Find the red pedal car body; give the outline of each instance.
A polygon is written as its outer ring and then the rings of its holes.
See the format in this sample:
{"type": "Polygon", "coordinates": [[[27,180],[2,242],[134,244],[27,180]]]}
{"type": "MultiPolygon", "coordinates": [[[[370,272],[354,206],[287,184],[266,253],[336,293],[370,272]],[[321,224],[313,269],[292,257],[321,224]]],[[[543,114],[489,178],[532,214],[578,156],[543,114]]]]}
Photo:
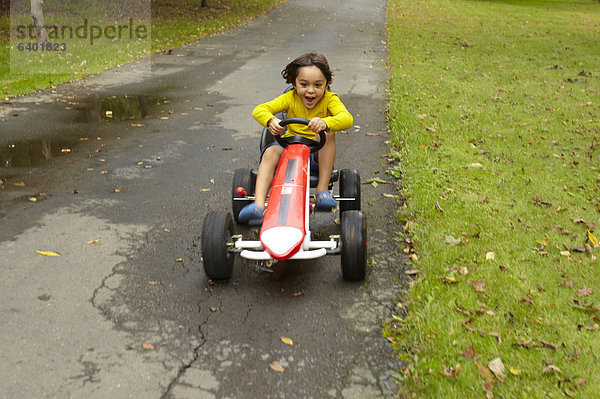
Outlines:
{"type": "MultiPolygon", "coordinates": [[[[260,240],[244,240],[242,234],[234,235],[234,223],[242,207],[254,200],[252,193],[254,188],[253,178],[254,172],[248,169],[238,169],[234,175],[232,191],[233,218],[229,212],[210,212],[205,218],[202,236],[202,252],[205,272],[210,279],[227,279],[231,277],[235,255],[258,261],[281,261],[291,259],[313,259],[328,255],[340,255],[343,278],[351,281],[362,280],[366,273],[367,239],[366,217],[360,210],[360,178],[356,170],[346,169],[339,172],[339,194],[332,195],[339,203],[341,222],[341,232],[324,241],[312,241],[309,226],[309,217],[313,206],[310,194],[311,186],[315,186],[319,176],[311,176],[310,153],[318,151],[325,143],[325,133],[321,132],[317,141],[298,136],[283,138],[276,136],[277,141],[285,148],[275,173],[260,233],[260,240]]],[[[282,126],[292,123],[308,124],[308,120],[300,118],[291,118],[280,121],[282,126]]],[[[332,174],[332,182],[338,181],[338,172],[332,174]]]]}

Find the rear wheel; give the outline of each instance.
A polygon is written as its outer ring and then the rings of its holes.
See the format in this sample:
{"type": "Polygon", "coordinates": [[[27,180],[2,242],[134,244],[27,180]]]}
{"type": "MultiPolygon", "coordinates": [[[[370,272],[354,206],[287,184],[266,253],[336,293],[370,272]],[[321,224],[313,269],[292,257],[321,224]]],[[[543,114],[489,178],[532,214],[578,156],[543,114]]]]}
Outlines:
{"type": "Polygon", "coordinates": [[[344,279],[350,281],[358,281],[363,280],[366,274],[367,252],[367,228],[366,217],[361,211],[355,210],[350,210],[345,213],[341,223],[341,260],[342,274],[344,279]]]}
{"type": "Polygon", "coordinates": [[[242,187],[246,191],[247,195],[252,195],[253,189],[251,182],[251,173],[250,169],[246,168],[235,169],[232,185],[232,209],[234,220],[239,223],[238,217],[240,212],[243,207],[251,203],[251,200],[237,200],[234,198],[243,198],[237,191],[238,187],[242,187]]]}
{"type": "Polygon", "coordinates": [[[355,169],[344,169],[340,171],[339,185],[340,191],[340,197],[345,198],[351,198],[351,200],[340,200],[339,203],[340,214],[350,210],[361,210],[361,196],[360,177],[359,172],[355,169]]]}
{"type": "Polygon", "coordinates": [[[227,212],[209,212],[204,219],[202,234],[202,254],[205,273],[209,278],[217,280],[222,279],[229,279],[232,275],[234,259],[234,254],[229,251],[229,244],[232,240],[233,232],[233,223],[231,215],[227,212]]]}

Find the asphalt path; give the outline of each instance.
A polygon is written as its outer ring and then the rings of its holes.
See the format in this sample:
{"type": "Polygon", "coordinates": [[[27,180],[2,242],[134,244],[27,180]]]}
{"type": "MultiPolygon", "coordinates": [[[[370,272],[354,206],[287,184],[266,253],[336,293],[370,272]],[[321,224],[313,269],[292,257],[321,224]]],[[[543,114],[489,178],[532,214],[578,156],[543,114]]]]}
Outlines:
{"type": "MultiPolygon", "coordinates": [[[[382,334],[382,323],[390,319],[405,285],[403,274],[404,262],[397,246],[399,226],[394,220],[397,190],[387,170],[385,1],[337,0],[293,0],[239,28],[152,57],[150,67],[145,60],[80,81],[9,101],[0,106],[1,179],[0,212],[0,397],[189,398],[391,398],[397,390],[394,375],[401,364],[382,334]],[[290,60],[309,49],[325,53],[335,73],[332,87],[354,116],[354,127],[337,135],[336,169],[357,168],[363,180],[378,178],[391,184],[363,185],[362,205],[370,227],[368,273],[365,282],[349,283],[342,280],[339,256],[308,261],[281,262],[269,273],[253,262],[237,258],[231,281],[211,283],[202,270],[200,236],[205,213],[215,210],[230,211],[233,170],[257,165],[260,128],[250,115],[254,106],[277,96],[286,86],[279,73],[290,60]],[[61,256],[46,256],[35,251],[54,251],[61,256]]],[[[311,229],[319,236],[340,232],[333,213],[311,215],[311,229]]],[[[256,234],[251,227],[237,226],[236,230],[249,238],[256,234]]]]}

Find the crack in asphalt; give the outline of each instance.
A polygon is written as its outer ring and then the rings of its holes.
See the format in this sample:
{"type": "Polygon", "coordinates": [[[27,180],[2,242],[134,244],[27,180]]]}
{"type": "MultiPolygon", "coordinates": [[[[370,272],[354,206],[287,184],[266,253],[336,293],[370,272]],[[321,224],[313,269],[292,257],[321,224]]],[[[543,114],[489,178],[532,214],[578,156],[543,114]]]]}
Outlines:
{"type": "MultiPolygon", "coordinates": [[[[167,386],[164,393],[160,397],[160,399],[170,399],[173,388],[180,383],[181,378],[186,372],[189,369],[197,362],[200,356],[200,351],[207,342],[203,329],[209,322],[211,317],[214,312],[209,311],[204,321],[201,322],[198,327],[198,332],[200,336],[200,342],[193,349],[193,355],[189,362],[185,363],[180,367],[176,376],[174,376],[167,386]]],[[[207,286],[209,294],[206,299],[201,301],[197,304],[198,312],[201,314],[206,303],[208,303],[211,298],[216,298],[219,305],[216,311],[221,311],[222,301],[217,297],[213,297],[213,291],[209,285],[207,286]]]]}

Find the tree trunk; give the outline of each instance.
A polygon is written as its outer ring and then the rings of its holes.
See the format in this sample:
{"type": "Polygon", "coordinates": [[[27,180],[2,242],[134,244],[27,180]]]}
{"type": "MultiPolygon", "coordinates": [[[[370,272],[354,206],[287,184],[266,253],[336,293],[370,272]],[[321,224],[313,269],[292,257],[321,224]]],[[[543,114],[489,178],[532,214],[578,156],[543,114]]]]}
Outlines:
{"type": "Polygon", "coordinates": [[[48,43],[48,32],[45,23],[43,12],[43,0],[31,0],[31,13],[34,24],[36,28],[36,33],[37,43],[39,44],[48,43]]]}
{"type": "Polygon", "coordinates": [[[201,0],[201,7],[207,7],[207,0],[201,0]]]}

